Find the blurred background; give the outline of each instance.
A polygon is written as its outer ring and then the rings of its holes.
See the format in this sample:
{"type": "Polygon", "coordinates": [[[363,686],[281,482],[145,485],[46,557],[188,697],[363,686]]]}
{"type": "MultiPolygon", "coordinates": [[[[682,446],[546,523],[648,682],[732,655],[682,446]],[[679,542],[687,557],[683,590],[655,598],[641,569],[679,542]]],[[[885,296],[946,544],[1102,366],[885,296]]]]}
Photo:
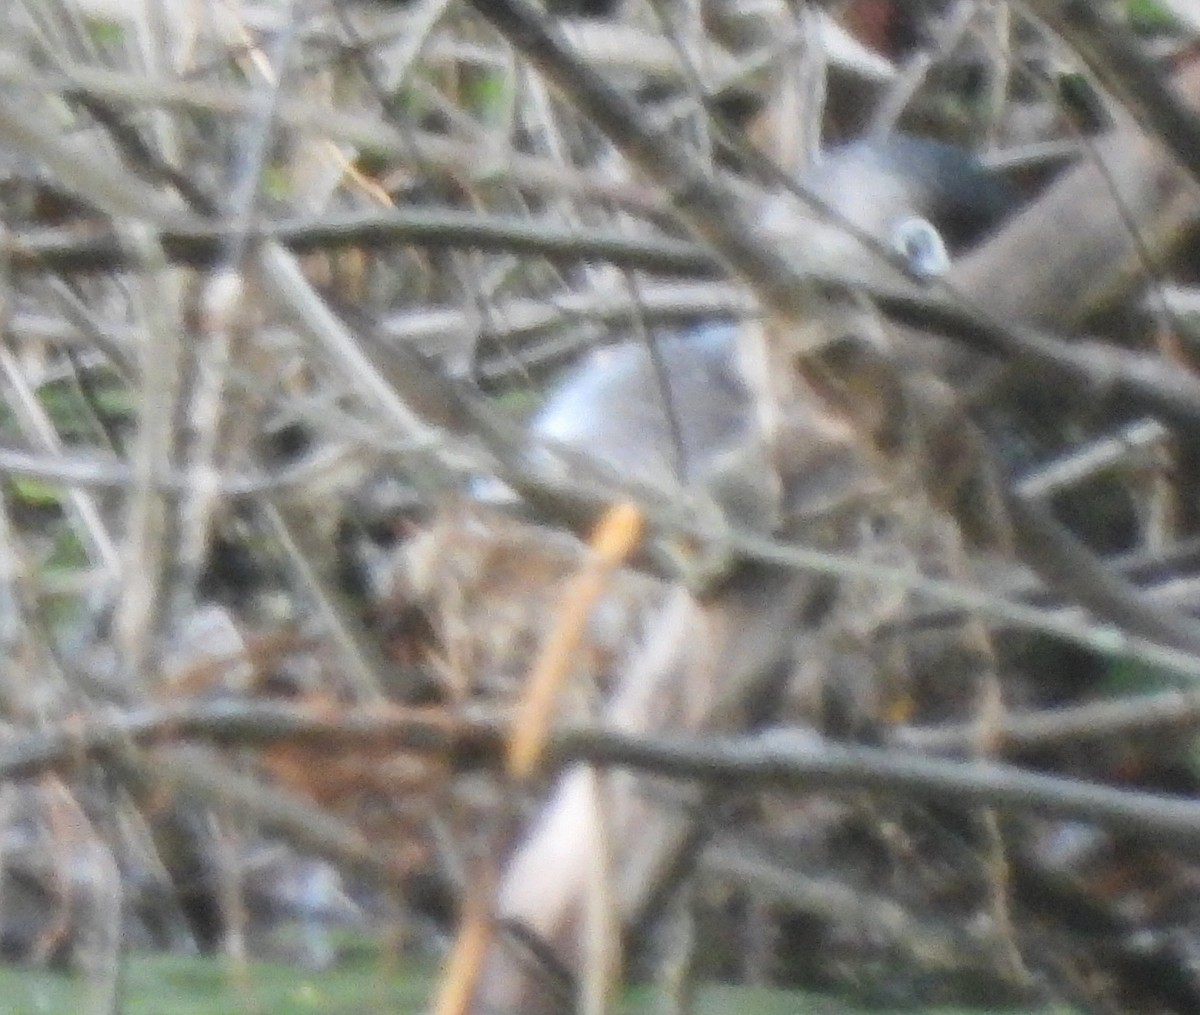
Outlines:
{"type": "Polygon", "coordinates": [[[1200,1008],[1198,501],[1196,224],[1200,209],[1196,10],[1177,2],[613,0],[609,2],[0,0],[0,767],[0,950],[14,1010],[228,1010],[484,1011],[641,1010],[1198,1012],[1200,1008]]]}

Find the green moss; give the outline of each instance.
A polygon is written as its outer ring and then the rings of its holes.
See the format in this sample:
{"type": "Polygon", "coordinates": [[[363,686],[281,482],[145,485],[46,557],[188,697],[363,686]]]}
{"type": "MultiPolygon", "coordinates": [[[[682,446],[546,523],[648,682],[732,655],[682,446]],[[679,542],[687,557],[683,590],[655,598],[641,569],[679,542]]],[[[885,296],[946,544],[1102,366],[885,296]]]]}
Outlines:
{"type": "Polygon", "coordinates": [[[1127,7],[1127,14],[1130,24],[1135,30],[1145,34],[1152,34],[1170,31],[1176,27],[1176,20],[1167,9],[1154,0],[1129,0],[1127,7]]]}
{"type": "MultiPolygon", "coordinates": [[[[122,974],[121,1009],[126,1015],[216,1015],[231,1012],[254,1012],[266,1015],[369,1015],[373,1013],[418,1013],[426,1007],[431,987],[430,976],[399,965],[394,969],[376,956],[368,963],[350,963],[329,972],[307,972],[283,964],[253,963],[239,970],[224,959],[141,955],[130,958],[122,974]]],[[[91,1011],[89,985],[84,978],[54,972],[0,967],[0,1006],[9,1015],[64,1015],[91,1011]]]]}
{"type": "MultiPolygon", "coordinates": [[[[229,1012],[246,1012],[261,1015],[414,1015],[427,1010],[435,981],[434,972],[404,960],[388,960],[372,947],[346,953],[357,956],[329,972],[307,972],[284,964],[252,963],[239,968],[222,959],[138,954],[129,959],[122,976],[121,1011],[126,1015],[224,1015],[229,1012]]],[[[63,1015],[93,1011],[85,979],[46,971],[0,967],[0,1005],[7,1015],[63,1015]]],[[[706,986],[697,991],[695,1015],[720,1015],[732,1011],[747,1015],[864,1015],[864,1010],[826,996],[791,991],[727,986],[706,986]]],[[[655,1015],[665,1009],[653,988],[631,989],[620,1015],[655,1015]]],[[[907,1009],[907,1015],[1000,1015],[1000,1009],[907,1009]]],[[[1021,1010],[1003,1009],[1011,1015],[1075,1015],[1066,1006],[1021,1010]]],[[[887,1015],[887,1011],[872,1009],[873,1015],[887,1015]]]]}

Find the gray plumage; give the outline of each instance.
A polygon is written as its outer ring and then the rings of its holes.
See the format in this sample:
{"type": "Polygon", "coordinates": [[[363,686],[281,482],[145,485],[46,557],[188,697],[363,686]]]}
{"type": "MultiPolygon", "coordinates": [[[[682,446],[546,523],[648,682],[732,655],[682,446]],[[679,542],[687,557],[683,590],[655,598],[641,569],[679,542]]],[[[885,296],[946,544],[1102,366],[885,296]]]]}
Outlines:
{"type": "MultiPolygon", "coordinates": [[[[713,463],[754,438],[753,396],[738,365],[737,324],[708,323],[690,330],[656,334],[654,357],[644,341],[628,340],[592,351],[564,376],[532,421],[530,431],[535,439],[581,453],[630,480],[659,485],[671,478],[688,484],[709,482],[713,463]]],[[[857,141],[827,153],[800,181],[854,225],[907,258],[914,275],[938,274],[949,263],[942,237],[953,249],[992,225],[1012,203],[1006,189],[966,152],[934,141],[898,135],[884,140],[857,141]]],[[[824,222],[811,229],[809,238],[828,231],[824,222]]]]}
{"type": "Polygon", "coordinates": [[[628,341],[592,351],[559,383],[535,417],[531,429],[540,438],[578,450],[640,483],[661,483],[663,476],[695,477],[709,451],[735,443],[748,434],[747,407],[751,396],[736,359],[736,324],[709,323],[683,333],[670,333],[654,338],[661,367],[659,375],[646,344],[628,341]]]}

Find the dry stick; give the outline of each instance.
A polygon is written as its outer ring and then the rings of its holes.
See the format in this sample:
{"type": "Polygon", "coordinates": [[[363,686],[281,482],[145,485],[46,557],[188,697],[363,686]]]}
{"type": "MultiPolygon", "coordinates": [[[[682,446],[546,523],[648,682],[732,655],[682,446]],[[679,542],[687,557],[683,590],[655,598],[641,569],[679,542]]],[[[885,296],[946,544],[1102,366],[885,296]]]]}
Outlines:
{"type": "MultiPolygon", "coordinates": [[[[1194,849],[1200,841],[1200,804],[1191,799],[1101,786],[993,762],[969,763],[899,751],[829,743],[816,735],[787,732],[760,736],[709,736],[701,743],[687,731],[680,733],[589,728],[564,730],[548,736],[542,766],[557,771],[581,762],[607,769],[651,772],[677,779],[796,791],[873,789],[936,798],[949,793],[962,802],[1108,823],[1132,838],[1172,842],[1194,849]]],[[[0,779],[28,778],[52,769],[66,771],[99,756],[121,757],[130,746],[202,741],[219,745],[252,746],[288,742],[353,749],[389,747],[436,756],[454,764],[501,768],[507,753],[508,725],[499,719],[454,717],[441,710],[378,706],[337,711],[264,702],[179,702],[117,715],[76,717],[14,738],[0,746],[0,779]]],[[[229,771],[216,760],[184,747],[154,756],[170,760],[166,766],[138,758],[152,776],[164,777],[182,791],[221,802],[318,852],[377,875],[395,870],[362,855],[373,851],[343,824],[331,832],[315,823],[330,821],[309,805],[276,802],[287,796],[229,771]]],[[[1200,725],[1200,694],[1170,694],[1007,718],[1000,732],[1019,746],[1165,727],[1182,730],[1200,725]]],[[[925,748],[952,751],[974,748],[978,736],[966,728],[906,731],[899,738],[925,748]]],[[[659,699],[653,691],[625,704],[633,711],[659,699]]],[[[662,716],[642,714],[644,727],[665,726],[662,716]]],[[[712,675],[713,682],[736,681],[738,674],[722,670],[712,675]]]]}
{"type": "MultiPolygon", "coordinates": [[[[506,752],[506,767],[510,776],[519,782],[527,780],[535,773],[549,735],[555,702],[571,670],[571,663],[580,645],[594,607],[607,590],[614,572],[627,560],[640,539],[642,520],[639,510],[629,502],[615,505],[603,516],[589,542],[592,552],[566,592],[555,623],[526,681],[506,752]]],[[[454,947],[441,979],[434,1008],[435,1015],[462,1015],[472,1003],[493,937],[494,923],[491,911],[493,890],[478,888],[469,897],[454,947]]]]}
{"type": "Polygon", "coordinates": [[[1109,5],[1065,0],[1024,0],[1023,4],[1061,36],[1107,90],[1113,93],[1139,123],[1154,133],[1196,180],[1200,182],[1200,117],[1180,101],[1179,94],[1171,88],[1161,66],[1150,58],[1126,25],[1116,20],[1109,5]]]}
{"type": "MultiPolygon", "coordinates": [[[[15,737],[0,748],[0,779],[28,778],[51,769],[60,769],[129,744],[149,745],[185,741],[251,747],[290,742],[352,750],[383,747],[437,756],[455,767],[501,767],[512,735],[508,721],[498,717],[456,717],[437,710],[389,706],[333,711],[254,701],[201,702],[185,701],[109,715],[91,713],[15,737]]],[[[1026,713],[1007,713],[993,732],[998,750],[1019,750],[1063,743],[1107,739],[1120,735],[1181,732],[1200,727],[1200,691],[1171,691],[1026,713]]],[[[652,737],[572,729],[548,735],[545,764],[560,767],[590,759],[600,750],[611,759],[619,756],[619,744],[628,743],[639,749],[662,741],[652,737]]],[[[897,748],[927,752],[962,753],[978,746],[978,730],[968,723],[941,726],[898,728],[889,735],[897,748]]]]}
{"type": "MultiPolygon", "coordinates": [[[[710,738],[702,742],[689,735],[638,741],[608,733],[592,739],[587,752],[589,763],[600,767],[631,766],[641,771],[683,780],[699,780],[744,791],[767,788],[804,792],[866,790],[910,796],[965,807],[987,806],[1010,812],[1030,812],[1107,825],[1127,838],[1192,849],[1200,838],[1200,804],[1190,798],[1157,793],[1123,791],[1073,778],[1046,775],[988,761],[966,762],[832,742],[804,731],[782,730],[757,737],[710,738]]],[[[569,738],[562,747],[573,755],[569,738]]]]}
{"type": "MultiPolygon", "coordinates": [[[[1064,744],[1110,741],[1115,737],[1152,734],[1160,736],[1200,729],[1200,691],[1167,691],[1158,693],[1030,712],[1009,712],[986,732],[991,750],[1010,753],[1064,744]]],[[[966,753],[977,746],[981,734],[975,724],[952,724],[938,726],[900,727],[888,732],[888,741],[898,747],[932,753],[966,753]]]]}
{"type": "MultiPolygon", "coordinates": [[[[351,246],[363,249],[391,249],[408,244],[430,249],[460,248],[540,256],[558,262],[612,261],[659,274],[695,276],[717,273],[721,266],[707,250],[688,241],[661,237],[632,237],[614,230],[574,228],[507,215],[487,215],[476,211],[438,207],[356,211],[278,220],[241,229],[237,225],[189,215],[175,215],[160,225],[159,236],[169,260],[200,267],[220,263],[231,236],[244,233],[251,240],[274,241],[297,253],[351,246]]],[[[34,227],[7,234],[2,249],[13,272],[40,272],[50,268],[64,273],[110,269],[137,262],[116,236],[72,227],[34,227]]]]}
{"type": "Polygon", "coordinates": [[[593,609],[609,587],[613,573],[628,559],[641,538],[642,518],[637,507],[629,502],[612,507],[601,520],[589,542],[592,552],[566,593],[555,623],[525,683],[523,698],[518,710],[508,753],[508,771],[516,780],[527,779],[534,773],[550,728],[555,701],[570,671],[571,662],[581,643],[593,609]]]}
{"type": "Polygon", "coordinates": [[[481,973],[493,940],[494,922],[491,910],[493,891],[490,886],[475,886],[475,890],[466,894],[463,914],[454,944],[444,966],[432,1007],[433,1015],[461,1015],[468,1010],[473,1002],[481,973]]]}

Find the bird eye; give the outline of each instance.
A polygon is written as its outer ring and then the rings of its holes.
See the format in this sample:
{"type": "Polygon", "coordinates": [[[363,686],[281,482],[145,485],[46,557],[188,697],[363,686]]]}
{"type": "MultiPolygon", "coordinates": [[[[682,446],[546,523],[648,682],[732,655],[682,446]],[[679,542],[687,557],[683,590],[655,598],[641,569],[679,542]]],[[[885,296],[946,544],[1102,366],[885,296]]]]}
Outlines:
{"type": "Polygon", "coordinates": [[[893,228],[891,240],[893,246],[902,257],[907,271],[916,278],[926,280],[938,277],[946,273],[950,266],[950,259],[945,242],[937,229],[926,219],[918,217],[909,217],[898,222],[893,228]]]}

